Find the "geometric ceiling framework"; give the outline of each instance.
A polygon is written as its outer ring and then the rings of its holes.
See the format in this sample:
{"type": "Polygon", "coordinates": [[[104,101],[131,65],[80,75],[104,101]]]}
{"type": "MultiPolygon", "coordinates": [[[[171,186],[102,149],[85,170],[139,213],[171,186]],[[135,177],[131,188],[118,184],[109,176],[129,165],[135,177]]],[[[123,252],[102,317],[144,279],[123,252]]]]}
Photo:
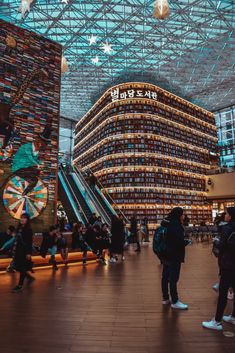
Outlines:
{"type": "Polygon", "coordinates": [[[170,10],[170,16],[163,21],[153,17],[154,0],[35,0],[31,5],[31,11],[22,19],[19,11],[20,1],[0,0],[0,18],[43,35],[63,45],[63,53],[69,64],[69,72],[62,75],[61,102],[61,115],[77,120],[87,112],[92,105],[108,87],[122,82],[133,81],[144,81],[158,85],[191,101],[209,110],[213,111],[234,104],[235,90],[234,86],[235,78],[235,1],[231,0],[216,1],[212,0],[169,0],[170,10]]]}

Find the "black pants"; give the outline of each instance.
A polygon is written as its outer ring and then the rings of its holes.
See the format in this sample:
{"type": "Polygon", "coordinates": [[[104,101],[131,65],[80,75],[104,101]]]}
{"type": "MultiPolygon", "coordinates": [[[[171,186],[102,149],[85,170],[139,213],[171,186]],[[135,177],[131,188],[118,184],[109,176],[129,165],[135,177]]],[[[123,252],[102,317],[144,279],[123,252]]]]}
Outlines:
{"type": "Polygon", "coordinates": [[[20,271],[20,276],[18,285],[21,286],[23,286],[24,281],[26,277],[29,279],[33,277],[31,276],[27,273],[28,272],[23,271],[21,273],[20,271]]]}
{"type": "MultiPolygon", "coordinates": [[[[229,288],[233,288],[234,294],[235,292],[235,275],[234,271],[228,271],[222,270],[220,273],[219,294],[219,295],[216,314],[215,319],[217,322],[221,322],[227,303],[227,296],[229,288]]],[[[234,316],[235,318],[235,297],[234,299],[233,311],[232,316],[234,316]]]]}
{"type": "Polygon", "coordinates": [[[170,292],[172,303],[175,304],[178,300],[177,283],[179,279],[180,274],[181,264],[180,262],[173,262],[171,263],[163,264],[162,279],[162,292],[164,301],[169,299],[169,289],[170,287],[170,292]]]}

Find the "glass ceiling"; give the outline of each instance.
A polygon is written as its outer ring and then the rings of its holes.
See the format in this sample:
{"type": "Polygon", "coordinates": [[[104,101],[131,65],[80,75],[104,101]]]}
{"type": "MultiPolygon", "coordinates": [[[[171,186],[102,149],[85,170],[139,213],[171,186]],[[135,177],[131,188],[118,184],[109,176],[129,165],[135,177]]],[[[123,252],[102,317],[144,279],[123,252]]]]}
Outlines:
{"type": "Polygon", "coordinates": [[[169,1],[171,12],[170,17],[163,21],[152,18],[154,0],[34,0],[31,5],[31,11],[22,19],[19,11],[20,1],[0,0],[0,18],[37,32],[63,45],[63,52],[69,64],[69,72],[62,75],[61,108],[61,115],[75,119],[79,119],[84,114],[106,89],[115,84],[128,81],[143,81],[156,84],[173,92],[209,110],[217,110],[234,103],[235,90],[234,86],[235,78],[234,72],[235,60],[235,34],[234,30],[235,18],[235,0],[173,0],[169,1]]]}

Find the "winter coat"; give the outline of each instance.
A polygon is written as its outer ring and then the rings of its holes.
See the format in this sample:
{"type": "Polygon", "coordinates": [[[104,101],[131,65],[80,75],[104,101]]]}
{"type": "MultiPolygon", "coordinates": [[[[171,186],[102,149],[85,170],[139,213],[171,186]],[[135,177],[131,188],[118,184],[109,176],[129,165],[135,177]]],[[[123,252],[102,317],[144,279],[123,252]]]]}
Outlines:
{"type": "Polygon", "coordinates": [[[221,236],[218,244],[217,245],[220,251],[220,270],[224,270],[234,272],[235,274],[235,222],[229,222],[228,224],[223,227],[221,236]],[[230,237],[233,232],[234,234],[232,237],[230,237]]]}
{"type": "Polygon", "coordinates": [[[111,234],[112,234],[111,238],[110,251],[111,253],[120,254],[122,253],[124,249],[125,237],[125,230],[123,221],[119,220],[118,220],[112,224],[111,229],[111,234]]]}
{"type": "Polygon", "coordinates": [[[31,260],[26,259],[26,256],[32,254],[32,244],[33,232],[31,228],[30,227],[26,227],[20,226],[18,229],[15,239],[15,242],[13,248],[13,253],[14,267],[17,271],[22,272],[30,271],[32,268],[32,264],[31,260]]]}
{"type": "Polygon", "coordinates": [[[57,245],[57,236],[55,235],[51,236],[49,232],[44,232],[43,235],[43,239],[40,248],[40,255],[45,258],[46,255],[48,251],[48,249],[51,249],[52,247],[57,245]]]}
{"type": "Polygon", "coordinates": [[[165,219],[161,222],[161,226],[167,228],[166,245],[167,250],[166,251],[166,258],[165,256],[166,261],[171,262],[175,262],[179,263],[184,262],[185,256],[185,247],[188,243],[185,239],[184,228],[180,222],[176,220],[171,220],[165,219]]]}
{"type": "Polygon", "coordinates": [[[75,231],[77,232],[73,232],[72,235],[72,249],[74,250],[80,248],[80,242],[81,232],[79,231],[75,231]]]}
{"type": "Polygon", "coordinates": [[[41,162],[38,158],[38,153],[39,152],[35,151],[33,143],[29,142],[21,146],[16,153],[13,159],[12,165],[12,169],[13,173],[20,169],[25,168],[27,168],[37,166],[42,163],[41,162]]]}
{"type": "Polygon", "coordinates": [[[137,235],[138,225],[136,218],[132,218],[131,220],[130,231],[133,236],[136,236],[137,235]]]}

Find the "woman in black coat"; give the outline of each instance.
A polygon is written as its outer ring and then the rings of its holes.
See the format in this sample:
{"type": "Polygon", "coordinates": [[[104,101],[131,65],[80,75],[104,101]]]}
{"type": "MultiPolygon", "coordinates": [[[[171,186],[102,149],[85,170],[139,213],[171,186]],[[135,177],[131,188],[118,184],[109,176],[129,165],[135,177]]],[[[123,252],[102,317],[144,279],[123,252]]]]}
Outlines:
{"type": "Polygon", "coordinates": [[[20,272],[20,276],[18,284],[14,289],[13,287],[13,292],[18,292],[22,291],[23,286],[25,278],[27,277],[28,281],[31,282],[35,279],[29,273],[32,269],[32,262],[31,258],[32,250],[32,242],[33,232],[30,223],[30,219],[29,215],[25,213],[21,215],[20,222],[17,228],[15,240],[13,248],[13,255],[14,267],[16,271],[20,272]]]}
{"type": "Polygon", "coordinates": [[[230,324],[235,325],[235,297],[234,299],[233,310],[231,314],[227,316],[223,316],[227,303],[227,296],[229,288],[232,288],[235,293],[235,207],[228,207],[225,217],[225,221],[227,224],[222,229],[222,233],[216,245],[220,252],[220,264],[219,262],[220,271],[219,296],[215,318],[210,321],[206,321],[202,323],[203,328],[211,329],[219,331],[223,331],[222,321],[226,322],[230,324]]]}
{"type": "Polygon", "coordinates": [[[111,235],[110,254],[110,262],[116,262],[118,259],[117,254],[121,254],[122,258],[123,261],[124,259],[124,254],[123,256],[124,251],[125,235],[125,227],[123,222],[122,219],[121,219],[114,215],[112,218],[111,223],[111,235]]]}
{"type": "Polygon", "coordinates": [[[166,255],[163,262],[162,283],[163,304],[170,304],[173,309],[185,310],[189,306],[179,301],[177,287],[177,283],[179,279],[180,275],[181,265],[184,261],[185,255],[185,246],[191,242],[185,238],[183,223],[184,219],[183,209],[180,207],[175,207],[169,214],[161,223],[162,227],[166,228],[166,255]],[[169,299],[169,290],[170,288],[171,302],[169,299]]]}

